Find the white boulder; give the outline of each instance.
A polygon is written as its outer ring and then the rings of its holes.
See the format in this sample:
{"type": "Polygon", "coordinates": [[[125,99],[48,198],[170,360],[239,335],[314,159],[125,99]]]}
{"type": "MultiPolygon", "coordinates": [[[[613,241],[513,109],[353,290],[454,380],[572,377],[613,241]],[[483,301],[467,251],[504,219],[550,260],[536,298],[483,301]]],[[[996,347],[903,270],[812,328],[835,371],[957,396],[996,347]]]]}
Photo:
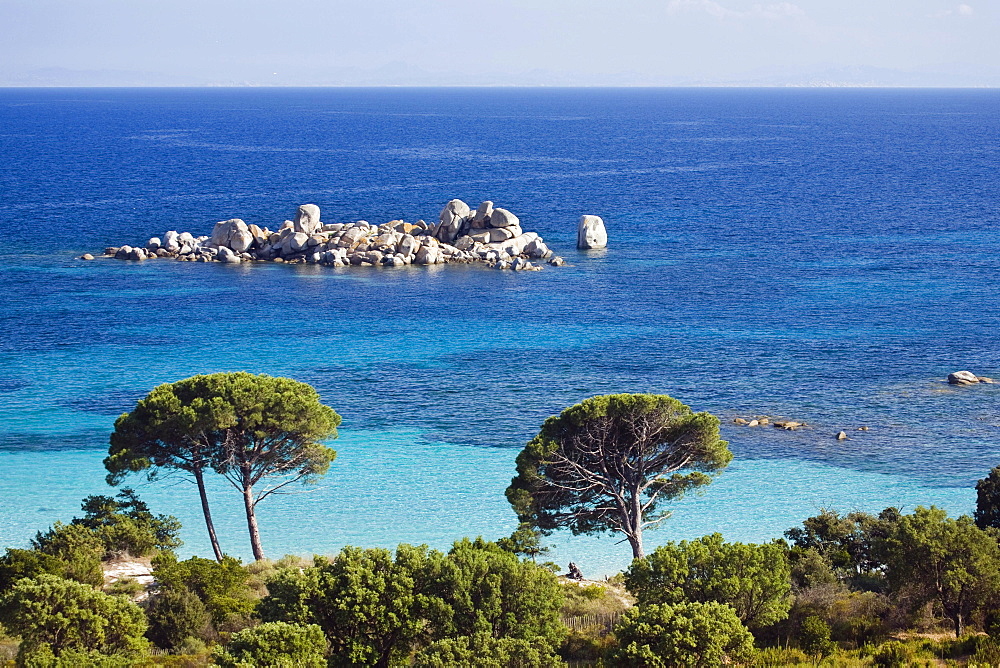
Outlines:
{"type": "Polygon", "coordinates": [[[307,234],[311,234],[322,231],[322,224],[320,220],[320,208],[314,204],[306,204],[299,206],[293,222],[294,231],[307,234]]]}
{"type": "Polygon", "coordinates": [[[489,227],[494,228],[505,228],[519,226],[519,219],[514,214],[507,210],[502,208],[494,208],[490,214],[489,219],[489,227]]]}
{"type": "Polygon", "coordinates": [[[577,249],[594,249],[605,248],[607,245],[607,232],[603,221],[599,216],[589,215],[582,215],[578,225],[578,230],[577,249]]]}
{"type": "Polygon", "coordinates": [[[180,248],[179,235],[176,231],[172,230],[166,232],[164,235],[162,245],[164,249],[172,253],[177,252],[180,248]]]}
{"type": "Polygon", "coordinates": [[[424,245],[416,252],[415,261],[417,264],[428,265],[435,264],[441,261],[440,250],[436,247],[428,245],[424,245]]]}
{"type": "Polygon", "coordinates": [[[472,219],[471,227],[475,229],[484,229],[488,227],[491,215],[493,211],[493,201],[484,201],[479,206],[475,214],[472,219]]]}
{"type": "Polygon", "coordinates": [[[459,233],[470,214],[470,207],[463,201],[459,199],[453,199],[447,203],[440,213],[440,223],[437,228],[436,235],[439,240],[448,242],[453,241],[459,233]]]}
{"type": "Polygon", "coordinates": [[[338,245],[342,247],[348,248],[355,245],[367,236],[367,227],[352,227],[345,232],[340,238],[338,245]]]}
{"type": "Polygon", "coordinates": [[[287,246],[290,251],[294,253],[303,251],[308,247],[310,239],[309,235],[301,232],[297,232],[290,235],[287,239],[287,246]]]}
{"type": "Polygon", "coordinates": [[[490,230],[489,231],[489,243],[495,243],[502,242],[517,236],[512,228],[495,228],[490,230]]]}
{"type": "Polygon", "coordinates": [[[420,242],[416,238],[409,234],[404,234],[397,245],[396,251],[404,256],[406,256],[414,254],[420,246],[420,242]]]}
{"type": "Polygon", "coordinates": [[[978,384],[980,381],[976,375],[968,371],[957,371],[949,374],[947,379],[949,384],[958,385],[967,385],[978,384]]]}
{"type": "Polygon", "coordinates": [[[526,245],[523,252],[533,258],[538,259],[545,258],[547,254],[551,254],[551,252],[541,238],[536,238],[526,245]]]}
{"type": "Polygon", "coordinates": [[[231,219],[226,221],[221,221],[215,224],[209,241],[211,245],[218,247],[227,247],[239,254],[248,250],[253,244],[255,239],[246,223],[240,219],[231,219]]]}
{"type": "Polygon", "coordinates": [[[241,257],[231,249],[225,246],[220,246],[216,255],[217,260],[224,263],[241,263],[241,257]]]}

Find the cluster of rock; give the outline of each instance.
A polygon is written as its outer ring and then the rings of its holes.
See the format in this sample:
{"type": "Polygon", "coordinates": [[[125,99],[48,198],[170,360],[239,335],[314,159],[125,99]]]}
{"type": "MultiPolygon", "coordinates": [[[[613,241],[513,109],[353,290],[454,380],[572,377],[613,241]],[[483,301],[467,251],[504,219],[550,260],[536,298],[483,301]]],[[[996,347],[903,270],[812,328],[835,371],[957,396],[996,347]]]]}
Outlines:
{"type": "Polygon", "coordinates": [[[119,259],[136,260],[167,258],[189,261],[236,263],[248,261],[265,261],[319,264],[333,266],[380,266],[397,267],[411,264],[484,263],[496,269],[537,270],[541,268],[530,260],[543,260],[554,267],[564,264],[562,258],[555,256],[537,233],[523,231],[516,215],[486,200],[474,211],[463,201],[455,199],[446,204],[437,223],[392,221],[377,226],[364,221],[342,224],[321,223],[319,207],[313,204],[300,205],[293,221],[285,221],[275,232],[236,218],[216,223],[211,235],[196,237],[186,232],[167,231],[162,238],[154,237],[143,247],[108,247],[104,253],[119,259]]]}
{"type": "MultiPolygon", "coordinates": [[[[802,428],[809,427],[809,425],[803,422],[788,420],[782,420],[772,421],[770,416],[749,416],[747,417],[734,417],[733,423],[740,426],[753,427],[764,426],[769,424],[778,429],[782,429],[788,431],[795,431],[802,428]]],[[[847,433],[841,429],[835,436],[836,440],[840,441],[848,439],[847,433]]],[[[857,427],[857,431],[869,431],[869,426],[857,427]]]]}
{"type": "Polygon", "coordinates": [[[776,428],[788,430],[795,430],[799,428],[809,426],[805,423],[796,421],[786,420],[776,421],[772,422],[770,416],[751,416],[746,418],[740,417],[734,418],[733,423],[741,426],[754,427],[763,426],[771,424],[776,428]]]}
{"type": "Polygon", "coordinates": [[[772,421],[771,416],[751,416],[746,418],[742,417],[738,417],[734,418],[733,423],[741,426],[753,427],[764,426],[770,424],[775,428],[793,431],[800,428],[810,426],[803,422],[788,420],[772,421]]]}
{"type": "Polygon", "coordinates": [[[734,418],[733,423],[740,426],[756,427],[769,424],[770,420],[769,416],[750,416],[746,418],[740,417],[734,418]]]}
{"type": "Polygon", "coordinates": [[[947,383],[954,385],[974,385],[982,383],[989,384],[995,384],[994,379],[987,377],[979,377],[969,371],[957,371],[959,372],[950,373],[947,378],[947,383]]]}

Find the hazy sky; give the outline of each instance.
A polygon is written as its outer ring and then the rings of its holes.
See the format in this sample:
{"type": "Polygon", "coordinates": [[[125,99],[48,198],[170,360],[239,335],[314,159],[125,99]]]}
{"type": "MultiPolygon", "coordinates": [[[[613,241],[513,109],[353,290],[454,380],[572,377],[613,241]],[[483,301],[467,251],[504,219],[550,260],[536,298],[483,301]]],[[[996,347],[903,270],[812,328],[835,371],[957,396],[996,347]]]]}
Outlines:
{"type": "Polygon", "coordinates": [[[331,0],[0,0],[0,83],[16,82],[50,68],[96,72],[112,70],[155,83],[436,83],[479,84],[519,82],[561,84],[720,82],[780,79],[848,69],[880,68],[932,74],[958,85],[1000,80],[1000,0],[865,0],[766,2],[743,0],[383,0],[345,1],[331,0]]]}

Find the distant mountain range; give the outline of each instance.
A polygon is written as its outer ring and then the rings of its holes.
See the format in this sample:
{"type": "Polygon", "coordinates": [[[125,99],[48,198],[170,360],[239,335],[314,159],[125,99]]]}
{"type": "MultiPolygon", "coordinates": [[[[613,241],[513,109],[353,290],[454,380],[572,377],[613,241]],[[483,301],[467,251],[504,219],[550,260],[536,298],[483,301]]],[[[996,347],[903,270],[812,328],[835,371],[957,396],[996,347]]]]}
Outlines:
{"type": "Polygon", "coordinates": [[[934,66],[911,71],[867,66],[844,67],[788,68],[760,70],[731,77],[659,77],[641,73],[589,74],[557,72],[541,69],[510,73],[481,73],[431,72],[403,63],[391,63],[375,68],[321,68],[279,73],[241,73],[237,75],[211,77],[128,70],[83,70],[55,67],[16,71],[0,71],[0,87],[79,87],[262,86],[515,86],[542,87],[595,86],[788,87],[1000,87],[1000,69],[959,64],[934,66]]]}

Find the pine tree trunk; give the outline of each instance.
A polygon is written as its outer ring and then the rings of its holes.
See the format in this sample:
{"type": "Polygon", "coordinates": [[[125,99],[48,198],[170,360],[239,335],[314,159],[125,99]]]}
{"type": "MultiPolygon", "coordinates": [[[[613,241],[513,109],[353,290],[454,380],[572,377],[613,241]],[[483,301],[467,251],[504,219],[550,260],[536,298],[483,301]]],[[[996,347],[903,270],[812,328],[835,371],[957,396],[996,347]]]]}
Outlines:
{"type": "Polygon", "coordinates": [[[645,555],[643,547],[642,528],[643,516],[641,502],[641,493],[637,486],[631,490],[630,500],[629,519],[631,531],[628,535],[628,539],[633,551],[633,559],[643,559],[645,555]]]}
{"type": "Polygon", "coordinates": [[[633,552],[633,559],[642,559],[645,557],[641,530],[637,530],[634,534],[629,534],[627,537],[633,552]]]}
{"type": "Polygon", "coordinates": [[[195,477],[200,497],[203,512],[213,551],[217,560],[221,563],[223,559],[223,553],[220,548],[211,514],[203,477],[203,470],[199,468],[195,468],[193,472],[195,477]]]}
{"type": "Polygon", "coordinates": [[[259,561],[264,559],[264,555],[261,543],[258,525],[256,520],[252,488],[250,487],[244,487],[243,494],[252,551],[255,560],[259,561]]]}

